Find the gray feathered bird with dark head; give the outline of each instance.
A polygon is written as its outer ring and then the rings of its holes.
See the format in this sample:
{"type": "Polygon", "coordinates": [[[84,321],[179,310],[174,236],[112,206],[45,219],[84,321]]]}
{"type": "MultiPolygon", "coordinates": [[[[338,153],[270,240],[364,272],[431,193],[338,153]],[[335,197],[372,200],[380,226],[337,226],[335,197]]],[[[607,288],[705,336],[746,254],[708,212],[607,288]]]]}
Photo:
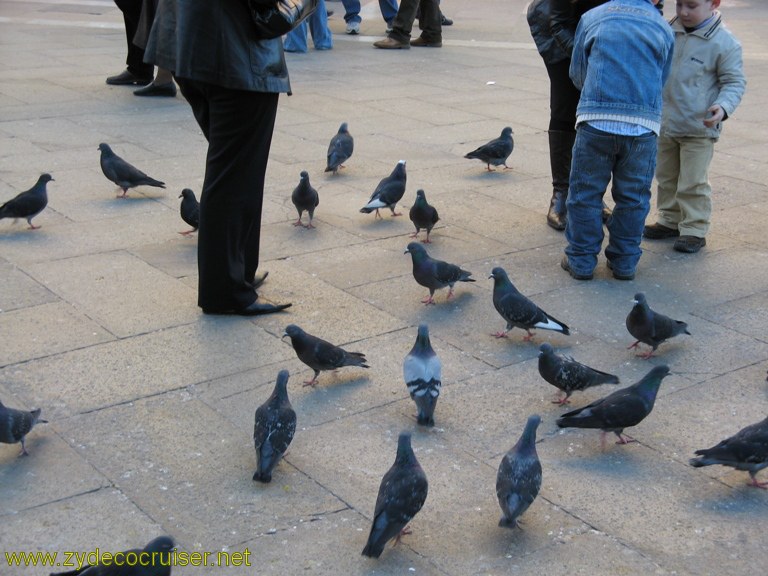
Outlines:
{"type": "Polygon", "coordinates": [[[498,338],[507,337],[508,332],[515,327],[526,330],[527,335],[523,337],[524,342],[530,340],[535,336],[530,330],[536,328],[557,331],[566,335],[570,334],[568,326],[545,312],[529,299],[517,290],[510,280],[505,270],[500,267],[494,267],[489,277],[494,279],[493,300],[494,307],[506,322],[506,329],[492,334],[498,338]]]}
{"type": "Polygon", "coordinates": [[[594,369],[578,362],[569,356],[556,354],[551,344],[545,342],[540,345],[538,368],[540,374],[546,381],[565,393],[565,396],[552,401],[562,405],[568,403],[570,395],[577,390],[584,390],[590,387],[605,384],[619,384],[619,378],[614,375],[594,369]]]}
{"type": "Polygon", "coordinates": [[[376,218],[381,218],[379,211],[380,208],[388,208],[392,211],[392,216],[399,216],[402,214],[395,212],[396,205],[404,195],[406,187],[406,160],[400,160],[390,175],[382,179],[371,196],[368,203],[364,207],[360,209],[360,213],[370,213],[375,210],[376,214],[376,218]]]}
{"type": "Polygon", "coordinates": [[[170,576],[172,569],[171,553],[176,546],[171,536],[161,536],[152,540],[142,549],[130,549],[121,553],[124,560],[135,558],[137,562],[112,562],[103,564],[91,565],[86,564],[80,568],[70,571],[50,574],[50,576],[170,576]]]}
{"type": "Polygon", "coordinates": [[[195,232],[199,228],[200,216],[200,206],[193,191],[188,188],[184,188],[179,197],[183,199],[180,205],[180,215],[183,221],[193,228],[187,231],[179,232],[179,234],[187,236],[195,232]]]}
{"type": "Polygon", "coordinates": [[[35,185],[28,190],[20,193],[0,206],[0,220],[4,218],[12,218],[15,220],[21,218],[25,219],[28,223],[29,229],[34,230],[41,227],[32,224],[32,219],[43,211],[47,205],[48,201],[46,185],[50,181],[54,180],[49,174],[45,173],[40,175],[35,185]]]}
{"type": "Polygon", "coordinates": [[[403,365],[403,375],[411,398],[416,404],[418,412],[417,421],[420,425],[434,426],[434,412],[441,389],[441,361],[432,348],[429,336],[429,330],[427,324],[419,324],[416,341],[410,352],[406,356],[403,365]]]}
{"type": "Polygon", "coordinates": [[[396,537],[396,545],[402,535],[410,533],[406,528],[408,523],[421,509],[427,497],[428,491],[428,483],[427,478],[414,453],[411,444],[411,434],[403,432],[399,435],[396,459],[394,463],[384,476],[380,485],[375,508],[373,521],[367,542],[361,554],[373,558],[378,558],[389,540],[396,537]]]}
{"type": "Polygon", "coordinates": [[[335,176],[340,168],[344,168],[343,163],[352,156],[354,148],[354,140],[348,130],[348,124],[343,121],[338,131],[332,138],[329,144],[327,155],[327,165],[324,172],[332,172],[335,176]]]}
{"type": "Polygon", "coordinates": [[[502,516],[498,525],[512,528],[517,526],[519,517],[527,510],[539,493],[542,481],[542,468],[536,450],[536,432],[541,420],[540,416],[533,415],[528,418],[524,431],[518,441],[502,459],[497,473],[496,488],[497,497],[502,511],[502,516]]]}
{"type": "Polygon", "coordinates": [[[305,364],[314,370],[314,376],[311,380],[304,382],[304,386],[315,386],[320,371],[334,370],[346,366],[355,366],[365,368],[369,368],[364,354],[359,352],[349,352],[320,338],[307,333],[297,325],[291,324],[286,327],[283,337],[290,337],[292,345],[299,359],[305,364]]]}
{"type": "Polygon", "coordinates": [[[690,334],[687,324],[654,311],[649,307],[644,293],[637,293],[634,298],[634,305],[626,319],[626,326],[629,332],[637,340],[627,349],[637,348],[640,342],[651,346],[651,351],[638,355],[645,359],[650,358],[659,345],[665,341],[680,334],[690,334]]]}
{"type": "Polygon", "coordinates": [[[29,411],[20,410],[7,407],[0,401],[0,442],[10,444],[21,443],[22,450],[20,455],[28,455],[25,445],[25,437],[37,423],[46,423],[48,421],[40,418],[41,410],[40,408],[29,411]]]}
{"type": "Polygon", "coordinates": [[[426,232],[426,238],[421,242],[430,243],[430,234],[432,229],[439,220],[438,211],[426,201],[424,190],[419,189],[416,193],[416,199],[409,211],[409,217],[417,230],[409,236],[412,238],[417,238],[420,230],[425,228],[426,232]]]}
{"type": "Polygon", "coordinates": [[[477,159],[487,164],[487,171],[493,171],[490,166],[492,165],[496,166],[503,165],[505,169],[510,169],[506,164],[507,159],[511,154],[514,147],[513,136],[512,138],[513,131],[511,127],[505,127],[498,138],[494,139],[463,156],[468,159],[477,159]]]}
{"type": "Polygon", "coordinates": [[[271,395],[264,404],[258,407],[255,413],[254,433],[253,435],[257,459],[257,467],[252,480],[267,483],[271,481],[274,469],[287,450],[294,436],[296,428],[296,414],[292,407],[287,394],[287,385],[289,377],[289,370],[281,370],[278,374],[275,386],[271,395]]]}
{"type": "Polygon", "coordinates": [[[421,302],[427,304],[435,304],[433,297],[435,290],[449,287],[447,299],[453,297],[453,287],[456,282],[475,282],[475,279],[471,278],[471,272],[464,270],[458,266],[447,262],[431,258],[424,247],[416,242],[410,242],[403,253],[410,253],[412,258],[412,268],[414,279],[421,285],[429,289],[429,296],[421,302]]]}
{"type": "Polygon", "coordinates": [[[319,196],[317,190],[312,187],[309,180],[309,174],[305,171],[300,172],[300,181],[293,191],[291,199],[298,213],[298,220],[294,222],[294,226],[302,226],[306,228],[315,228],[312,223],[315,208],[319,205],[319,196]],[[302,214],[305,210],[308,213],[309,221],[305,226],[302,222],[302,214]]]}
{"type": "Polygon", "coordinates": [[[616,444],[625,444],[636,440],[623,435],[623,429],[637,425],[643,421],[652,411],[661,382],[670,372],[669,366],[664,365],[654,367],[638,382],[628,387],[616,391],[609,395],[586,406],[564,414],[557,420],[557,425],[562,428],[570,427],[596,429],[601,429],[601,445],[604,449],[606,433],[613,432],[619,439],[616,444]]]}
{"type": "Polygon", "coordinates": [[[100,159],[100,166],[106,178],[116,184],[123,191],[122,195],[117,196],[122,198],[126,197],[128,189],[142,185],[165,188],[165,183],[155,179],[149,176],[114,153],[109,145],[105,143],[101,143],[98,148],[101,152],[100,159]]]}

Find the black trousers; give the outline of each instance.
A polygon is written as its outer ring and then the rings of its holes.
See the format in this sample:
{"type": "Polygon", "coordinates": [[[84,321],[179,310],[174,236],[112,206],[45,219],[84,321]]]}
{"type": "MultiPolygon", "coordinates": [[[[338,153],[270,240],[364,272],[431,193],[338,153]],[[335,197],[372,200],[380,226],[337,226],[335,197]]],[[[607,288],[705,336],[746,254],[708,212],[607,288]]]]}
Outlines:
{"type": "Polygon", "coordinates": [[[182,93],[190,104],[197,122],[208,141],[205,176],[200,201],[200,224],[198,232],[198,262],[199,280],[198,305],[206,310],[221,311],[244,308],[256,300],[255,291],[246,283],[252,281],[259,264],[260,233],[265,175],[278,104],[278,94],[236,90],[182,78],[175,78],[182,93]]]}
{"type": "Polygon", "coordinates": [[[440,11],[437,0],[401,0],[398,11],[393,23],[393,30],[388,36],[400,42],[408,42],[411,36],[412,28],[417,12],[420,8],[419,27],[422,31],[421,37],[430,42],[438,42],[442,40],[441,22],[440,11]]]}
{"type": "Polygon", "coordinates": [[[569,75],[570,60],[568,59],[553,64],[545,63],[550,81],[550,116],[549,131],[575,132],[576,116],[576,111],[580,96],[580,93],[573,84],[569,75]]]}
{"type": "Polygon", "coordinates": [[[133,43],[134,39],[139,26],[142,8],[142,0],[114,0],[116,6],[120,9],[123,14],[127,43],[127,56],[126,61],[127,69],[133,74],[139,77],[148,78],[153,78],[154,68],[152,64],[148,64],[144,62],[144,50],[133,43]]]}

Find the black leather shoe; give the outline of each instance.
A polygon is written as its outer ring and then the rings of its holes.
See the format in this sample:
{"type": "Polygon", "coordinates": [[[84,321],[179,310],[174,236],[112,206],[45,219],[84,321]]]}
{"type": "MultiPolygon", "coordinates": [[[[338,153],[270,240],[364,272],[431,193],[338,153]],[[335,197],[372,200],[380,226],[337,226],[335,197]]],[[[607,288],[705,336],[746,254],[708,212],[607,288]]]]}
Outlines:
{"type": "Polygon", "coordinates": [[[170,82],[162,84],[156,84],[152,81],[151,83],[142,88],[138,89],[133,92],[135,96],[147,96],[152,97],[156,96],[163,97],[175,97],[178,92],[174,83],[170,82]]]}
{"type": "Polygon", "coordinates": [[[440,40],[436,41],[429,41],[422,37],[420,37],[410,40],[410,45],[416,47],[428,47],[437,48],[442,47],[442,43],[440,40]]]}
{"type": "Polygon", "coordinates": [[[143,86],[151,83],[153,79],[152,77],[140,77],[133,74],[133,73],[126,69],[118,75],[108,77],[105,82],[110,85],[138,85],[143,86]]]}
{"type": "Polygon", "coordinates": [[[618,280],[625,281],[629,281],[634,280],[635,276],[635,272],[629,273],[620,273],[615,270],[611,261],[607,260],[606,264],[608,268],[612,273],[613,277],[618,280]]]}
{"type": "Polygon", "coordinates": [[[452,19],[448,18],[443,14],[442,13],[440,14],[441,18],[441,26],[450,26],[454,23],[452,19]]]}
{"type": "Polygon", "coordinates": [[[678,238],[673,245],[673,249],[676,251],[686,253],[697,253],[702,247],[706,246],[706,239],[702,237],[698,237],[683,235],[678,238]]]}
{"type": "Polygon", "coordinates": [[[593,276],[593,273],[586,274],[578,273],[573,270],[570,266],[567,255],[564,255],[562,259],[560,264],[562,269],[569,273],[572,278],[576,280],[592,280],[593,276]]]}
{"type": "Polygon", "coordinates": [[[647,239],[664,239],[675,238],[680,236],[679,230],[667,227],[658,223],[644,226],[643,237],[647,239]]]}
{"type": "Polygon", "coordinates": [[[254,290],[260,287],[264,282],[268,276],[270,272],[266,271],[260,274],[256,273],[252,281],[245,283],[248,285],[254,289],[254,290]]]}
{"type": "Polygon", "coordinates": [[[252,316],[269,314],[281,311],[292,306],[292,303],[282,304],[265,304],[255,301],[245,308],[230,310],[221,310],[217,309],[203,308],[203,313],[209,315],[229,315],[252,316]]]}

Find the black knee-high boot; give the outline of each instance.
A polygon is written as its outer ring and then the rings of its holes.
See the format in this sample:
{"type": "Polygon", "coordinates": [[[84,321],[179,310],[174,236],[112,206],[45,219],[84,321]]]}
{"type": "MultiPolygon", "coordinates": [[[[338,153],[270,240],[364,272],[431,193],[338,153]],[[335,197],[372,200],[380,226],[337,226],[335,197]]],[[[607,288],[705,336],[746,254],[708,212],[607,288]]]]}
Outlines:
{"type": "Polygon", "coordinates": [[[574,132],[549,130],[549,146],[553,191],[547,218],[547,224],[556,230],[561,231],[565,229],[567,220],[566,207],[566,201],[568,193],[572,151],[576,135],[574,132]]]}

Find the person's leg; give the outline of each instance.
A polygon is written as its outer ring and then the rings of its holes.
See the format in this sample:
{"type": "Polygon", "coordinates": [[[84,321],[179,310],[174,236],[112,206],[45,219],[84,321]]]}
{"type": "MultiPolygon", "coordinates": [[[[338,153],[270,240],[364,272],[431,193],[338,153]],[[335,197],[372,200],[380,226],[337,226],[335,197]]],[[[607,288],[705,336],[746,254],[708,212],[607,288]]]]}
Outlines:
{"type": "Polygon", "coordinates": [[[309,29],[311,33],[314,46],[316,50],[330,50],[333,46],[333,41],[332,34],[329,28],[325,0],[319,0],[318,6],[315,12],[308,18],[309,29]]]}
{"type": "Polygon", "coordinates": [[[360,0],[342,0],[342,4],[345,10],[344,20],[348,23],[353,22],[360,23],[362,20],[360,16],[361,4],[360,0]]]}
{"type": "Polygon", "coordinates": [[[142,4],[142,0],[114,0],[116,5],[123,14],[127,43],[127,56],[126,60],[127,70],[138,79],[146,80],[145,84],[152,80],[154,66],[144,62],[144,50],[135,45],[133,41],[139,26],[142,4]]]}
{"type": "Polygon", "coordinates": [[[285,36],[284,41],[284,49],[286,52],[299,53],[306,53],[308,49],[307,41],[308,27],[307,21],[305,20],[285,36]]]}
{"type": "Polygon", "coordinates": [[[379,0],[379,5],[382,16],[385,21],[388,25],[392,25],[398,11],[398,5],[397,0],[379,0]]]}
{"type": "Polygon", "coordinates": [[[417,8],[420,0],[402,0],[395,18],[393,22],[393,30],[388,36],[400,42],[409,42],[417,8]]]}
{"type": "Polygon", "coordinates": [[[677,230],[681,218],[680,209],[676,196],[681,167],[680,152],[680,147],[677,140],[669,137],[662,136],[658,138],[656,175],[657,185],[656,201],[657,205],[657,223],[672,230],[677,230]]]}
{"type": "Polygon", "coordinates": [[[680,219],[678,227],[681,236],[692,236],[698,238],[704,238],[709,230],[712,206],[711,199],[711,188],[708,178],[708,172],[714,151],[714,140],[707,138],[685,138],[680,140],[680,173],[677,194],[677,199],[680,211],[680,219]]]}
{"type": "Polygon", "coordinates": [[[438,44],[442,42],[442,38],[441,15],[437,0],[420,0],[421,17],[419,21],[419,27],[422,32],[420,36],[426,43],[433,44],[438,44]]]}

